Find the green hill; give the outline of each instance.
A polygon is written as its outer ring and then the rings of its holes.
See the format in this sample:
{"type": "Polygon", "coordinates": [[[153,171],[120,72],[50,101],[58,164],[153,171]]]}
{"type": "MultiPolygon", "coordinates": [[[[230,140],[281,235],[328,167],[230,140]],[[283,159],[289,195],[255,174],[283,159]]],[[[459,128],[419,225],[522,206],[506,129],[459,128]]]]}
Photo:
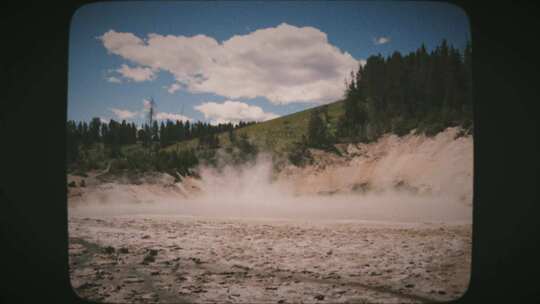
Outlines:
{"type": "MultiPolygon", "coordinates": [[[[312,111],[326,107],[328,112],[329,121],[330,125],[328,127],[331,132],[335,132],[338,119],[343,113],[343,101],[338,101],[333,103],[312,108],[270,120],[245,127],[234,131],[238,137],[244,133],[248,136],[249,140],[258,147],[261,151],[271,151],[275,153],[282,153],[287,151],[294,142],[300,141],[303,135],[307,135],[308,122],[312,111]]],[[[175,150],[180,150],[197,147],[198,139],[194,139],[177,143],[169,146],[163,149],[168,151],[175,150]]],[[[218,135],[221,146],[226,146],[230,144],[228,133],[222,133],[218,135]]]]}

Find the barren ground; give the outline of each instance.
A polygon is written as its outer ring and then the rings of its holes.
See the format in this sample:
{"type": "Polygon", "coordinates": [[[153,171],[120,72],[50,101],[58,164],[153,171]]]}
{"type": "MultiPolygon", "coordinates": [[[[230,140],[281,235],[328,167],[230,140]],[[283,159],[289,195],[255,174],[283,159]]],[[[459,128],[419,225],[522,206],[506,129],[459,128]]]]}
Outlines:
{"type": "Polygon", "coordinates": [[[310,221],[283,219],[228,219],[174,216],[134,216],[89,217],[71,217],[69,222],[71,279],[74,289],[83,298],[104,302],[125,303],[187,302],[210,303],[306,303],[321,302],[344,303],[396,303],[445,301],[457,298],[465,292],[469,280],[471,232],[471,225],[425,223],[421,224],[357,221],[310,221]]]}

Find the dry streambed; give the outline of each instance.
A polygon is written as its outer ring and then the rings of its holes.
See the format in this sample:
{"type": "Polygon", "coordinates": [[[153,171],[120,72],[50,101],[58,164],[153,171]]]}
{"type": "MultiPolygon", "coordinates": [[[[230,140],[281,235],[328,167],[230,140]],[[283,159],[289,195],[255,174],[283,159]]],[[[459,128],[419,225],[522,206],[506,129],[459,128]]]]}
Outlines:
{"type": "Polygon", "coordinates": [[[113,303],[180,303],[312,303],[316,302],[349,303],[396,303],[444,301],[454,299],[464,293],[469,282],[471,238],[471,225],[425,223],[417,224],[346,221],[317,221],[254,219],[226,219],[173,216],[113,216],[107,217],[69,217],[70,248],[70,272],[73,288],[82,298],[113,303]]]}

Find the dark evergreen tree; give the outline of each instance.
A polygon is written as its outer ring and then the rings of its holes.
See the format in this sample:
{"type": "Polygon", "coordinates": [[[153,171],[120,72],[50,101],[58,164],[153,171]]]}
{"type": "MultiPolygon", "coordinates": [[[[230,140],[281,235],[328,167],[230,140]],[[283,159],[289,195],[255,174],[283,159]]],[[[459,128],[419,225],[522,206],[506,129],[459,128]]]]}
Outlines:
{"type": "Polygon", "coordinates": [[[332,143],[331,137],[326,123],[322,118],[319,110],[316,109],[311,112],[311,115],[308,124],[308,130],[307,141],[309,146],[317,148],[328,148],[332,143]]]}
{"type": "Polygon", "coordinates": [[[231,127],[228,131],[229,142],[230,140],[231,144],[234,144],[236,141],[236,135],[233,129],[231,127]]]}
{"type": "Polygon", "coordinates": [[[241,133],[238,139],[239,140],[235,140],[235,146],[237,146],[240,152],[240,156],[242,161],[254,161],[258,153],[258,149],[257,146],[251,143],[247,134],[245,133],[241,133]]]}
{"type": "Polygon", "coordinates": [[[159,136],[160,146],[163,147],[166,145],[167,138],[166,129],[164,124],[163,121],[162,121],[159,126],[159,136]]]}
{"type": "Polygon", "coordinates": [[[401,136],[415,128],[427,134],[435,134],[448,126],[462,125],[467,128],[472,124],[472,100],[470,60],[471,56],[470,42],[468,43],[462,53],[444,40],[429,54],[423,44],[419,49],[404,56],[397,51],[385,59],[380,55],[370,56],[364,66],[360,66],[353,80],[347,84],[344,102],[344,115],[338,119],[337,134],[341,139],[373,140],[385,132],[392,132],[401,136]]]}
{"type": "Polygon", "coordinates": [[[152,125],[151,134],[152,137],[151,138],[152,142],[159,142],[159,127],[158,122],[154,120],[152,125]]]}
{"type": "Polygon", "coordinates": [[[101,122],[99,118],[93,118],[90,123],[89,126],[89,139],[90,143],[96,143],[101,141],[100,130],[101,126],[101,122]]]}

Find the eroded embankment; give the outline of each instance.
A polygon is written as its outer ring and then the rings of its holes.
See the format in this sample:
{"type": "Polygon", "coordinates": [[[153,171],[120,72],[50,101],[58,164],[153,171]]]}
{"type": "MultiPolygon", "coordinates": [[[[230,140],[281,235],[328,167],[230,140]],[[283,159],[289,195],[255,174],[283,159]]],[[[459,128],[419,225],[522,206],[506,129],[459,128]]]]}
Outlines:
{"type": "Polygon", "coordinates": [[[470,222],[472,217],[472,197],[473,143],[471,137],[456,137],[458,129],[450,128],[432,138],[416,135],[410,135],[399,138],[393,135],[385,136],[375,143],[339,146],[343,150],[342,156],[327,152],[314,151],[315,164],[302,168],[289,165],[276,174],[270,158],[262,156],[255,164],[241,167],[227,167],[219,169],[204,167],[198,168],[199,178],[186,177],[180,182],[175,182],[173,177],[166,174],[147,175],[134,181],[126,178],[113,180],[103,178],[95,174],[86,178],[86,187],[71,188],[69,198],[70,214],[105,215],[131,214],[135,213],[152,214],[168,213],[201,216],[252,217],[285,217],[323,219],[349,219],[416,222],[433,221],[470,222]]]}
{"type": "Polygon", "coordinates": [[[315,165],[303,168],[289,167],[281,172],[280,180],[292,184],[294,189],[299,193],[322,193],[384,191],[392,189],[402,190],[419,194],[429,194],[455,199],[470,205],[472,201],[473,173],[473,141],[472,136],[458,136],[459,128],[449,128],[434,137],[427,137],[423,135],[408,135],[401,138],[395,135],[385,135],[375,143],[339,145],[340,149],[343,153],[343,157],[318,151],[314,153],[315,159],[315,165]]]}

